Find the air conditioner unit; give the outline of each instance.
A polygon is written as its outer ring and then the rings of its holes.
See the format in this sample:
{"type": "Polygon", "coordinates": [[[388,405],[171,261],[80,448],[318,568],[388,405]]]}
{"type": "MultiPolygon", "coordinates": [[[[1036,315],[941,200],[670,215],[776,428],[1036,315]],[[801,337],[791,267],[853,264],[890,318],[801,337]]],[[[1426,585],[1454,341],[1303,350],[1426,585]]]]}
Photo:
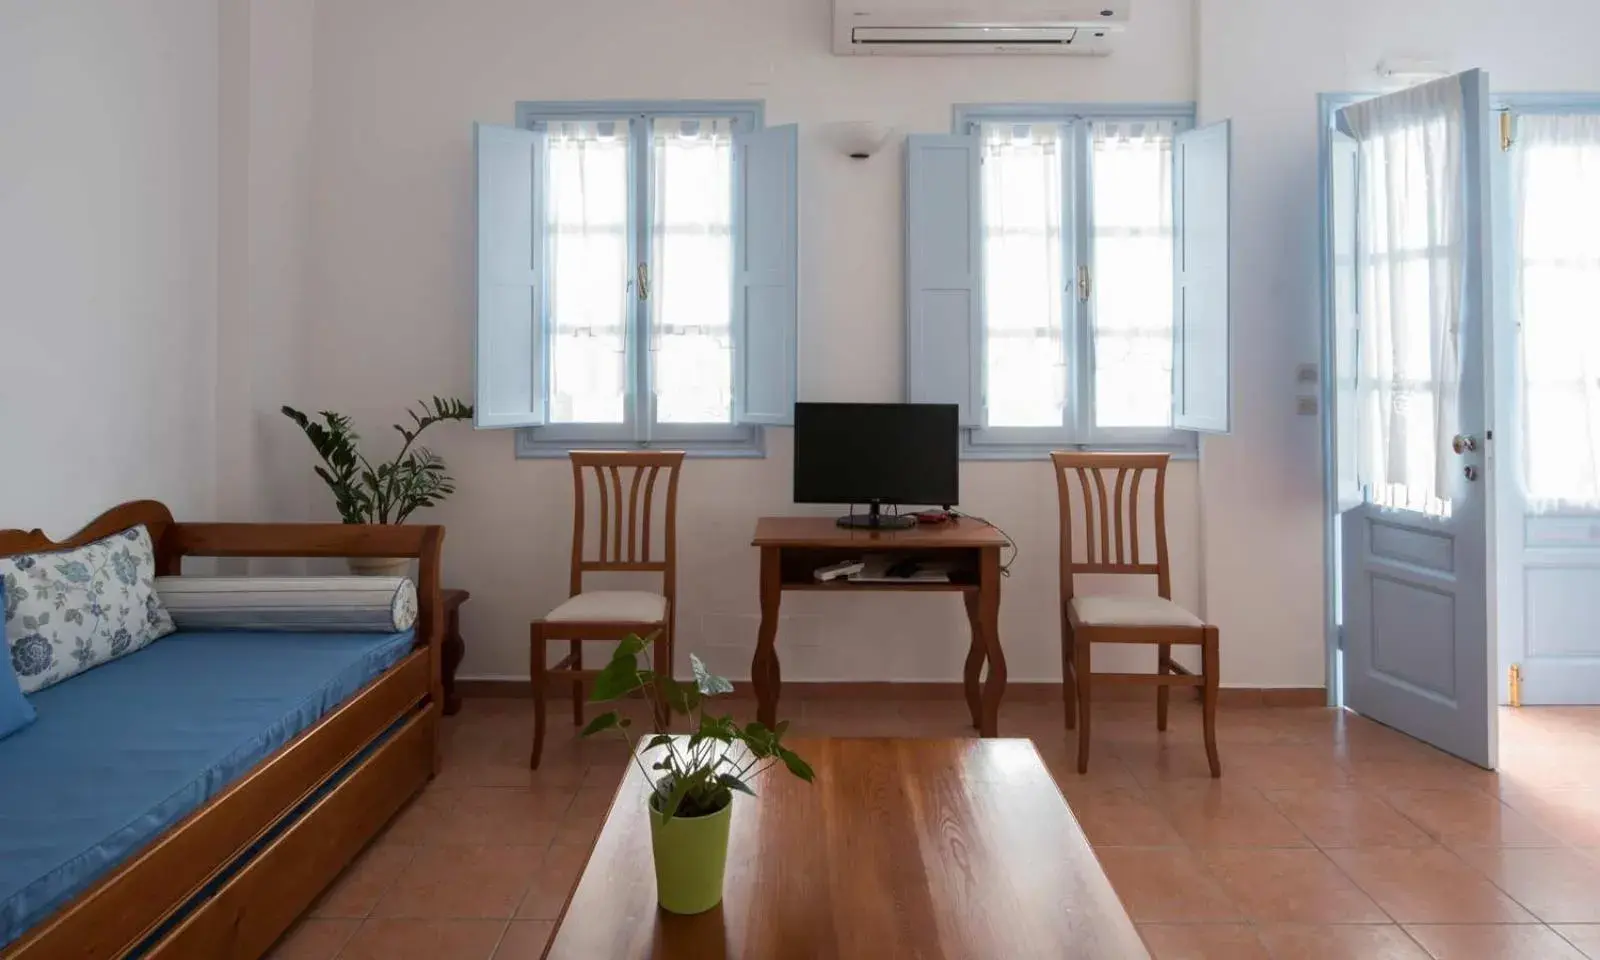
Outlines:
{"type": "Polygon", "coordinates": [[[1104,56],[1110,52],[1113,39],[1127,28],[1132,0],[1062,0],[1053,4],[1032,0],[966,0],[965,5],[951,5],[952,0],[834,0],[834,53],[841,55],[907,56],[912,55],[1033,54],[1104,56]]]}

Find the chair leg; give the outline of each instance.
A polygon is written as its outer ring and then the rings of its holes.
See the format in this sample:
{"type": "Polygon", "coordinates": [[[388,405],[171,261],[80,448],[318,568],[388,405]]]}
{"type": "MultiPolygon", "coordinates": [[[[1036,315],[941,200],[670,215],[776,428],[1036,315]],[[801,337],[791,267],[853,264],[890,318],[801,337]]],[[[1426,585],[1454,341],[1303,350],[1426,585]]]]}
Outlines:
{"type": "Polygon", "coordinates": [[[545,736],[546,718],[546,693],[547,681],[545,641],[539,624],[534,624],[530,631],[530,675],[534,705],[535,723],[530,763],[530,769],[537,769],[540,763],[545,736]]]}
{"type": "MultiPolygon", "coordinates": [[[[659,630],[653,643],[652,658],[652,668],[660,675],[672,679],[672,668],[670,625],[659,630]]],[[[658,700],[656,708],[656,721],[661,729],[665,729],[671,724],[671,711],[667,704],[658,700]]]]}
{"type": "Polygon", "coordinates": [[[1074,670],[1077,692],[1077,713],[1079,738],[1077,767],[1079,774],[1087,774],[1090,745],[1091,719],[1092,664],[1091,659],[1092,643],[1086,638],[1074,637],[1074,670]]]}
{"type": "MultiPolygon", "coordinates": [[[[573,724],[580,727],[584,725],[584,689],[582,680],[574,679],[571,685],[573,724]]],[[[574,639],[570,641],[571,668],[580,671],[583,667],[582,652],[582,640],[574,639]]]]}
{"type": "Polygon", "coordinates": [[[1221,777],[1221,768],[1216,741],[1216,715],[1220,675],[1219,632],[1215,626],[1209,626],[1205,628],[1202,656],[1203,685],[1203,717],[1205,745],[1212,778],[1221,777]]]}
{"type": "Polygon", "coordinates": [[[1065,730],[1073,730],[1077,724],[1077,713],[1076,678],[1074,664],[1074,635],[1068,618],[1063,611],[1062,620],[1062,654],[1064,717],[1065,730]]]}
{"type": "MultiPolygon", "coordinates": [[[[1167,685],[1163,684],[1157,687],[1157,731],[1166,732],[1168,725],[1169,703],[1170,689],[1167,685]]],[[[1158,673],[1162,676],[1172,675],[1171,645],[1164,643],[1158,645],[1158,673]]]]}

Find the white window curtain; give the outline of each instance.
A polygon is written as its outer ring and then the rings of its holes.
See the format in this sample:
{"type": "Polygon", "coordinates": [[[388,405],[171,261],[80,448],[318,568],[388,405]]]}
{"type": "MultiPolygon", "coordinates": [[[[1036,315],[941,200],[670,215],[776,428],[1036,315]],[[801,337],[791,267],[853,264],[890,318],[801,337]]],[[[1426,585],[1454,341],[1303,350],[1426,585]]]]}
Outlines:
{"type": "Polygon", "coordinates": [[[732,363],[731,322],[733,129],[728,118],[658,118],[652,124],[653,208],[651,229],[653,272],[650,296],[653,376],[657,421],[663,423],[727,423],[732,421],[732,363]]]}
{"type": "Polygon", "coordinates": [[[1460,365],[1459,330],[1463,300],[1465,232],[1463,93],[1456,80],[1443,80],[1345,108],[1344,116],[1359,153],[1358,238],[1360,336],[1357,475],[1368,501],[1384,506],[1449,516],[1451,444],[1458,426],[1460,365]]]}
{"type": "Polygon", "coordinates": [[[1060,124],[993,123],[981,127],[983,158],[981,183],[985,324],[985,394],[988,425],[1002,427],[1063,426],[1067,390],[1063,326],[1064,252],[1062,227],[1063,153],[1065,142],[1060,124]]]}
{"type": "Polygon", "coordinates": [[[1100,427],[1170,427],[1172,418],[1173,254],[1173,141],[1177,124],[1170,120],[1096,122],[1092,128],[1091,181],[1093,218],[1094,308],[1092,328],[1096,425],[1100,427]]]}
{"type": "Polygon", "coordinates": [[[551,423],[621,423],[625,419],[627,318],[629,314],[628,183],[629,132],[627,122],[555,122],[548,126],[547,254],[549,271],[551,423]]]}
{"type": "Polygon", "coordinates": [[[1560,116],[1530,115],[1519,117],[1513,171],[1516,281],[1514,295],[1520,332],[1519,401],[1522,432],[1522,474],[1527,509],[1534,513],[1600,509],[1600,115],[1560,116]]]}

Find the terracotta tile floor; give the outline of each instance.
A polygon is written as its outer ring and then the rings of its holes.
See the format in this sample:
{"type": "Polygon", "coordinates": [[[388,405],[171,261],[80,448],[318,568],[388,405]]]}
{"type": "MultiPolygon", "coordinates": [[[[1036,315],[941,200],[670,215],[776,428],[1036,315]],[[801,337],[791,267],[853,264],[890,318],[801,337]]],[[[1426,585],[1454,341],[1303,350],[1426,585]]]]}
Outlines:
{"type": "MultiPolygon", "coordinates": [[[[1058,704],[1013,702],[1002,709],[1002,733],[1032,737],[1055,775],[1155,958],[1435,960],[1600,960],[1600,709],[1534,708],[1501,712],[1503,770],[1486,773],[1361,718],[1322,709],[1225,708],[1218,720],[1224,778],[1208,779],[1195,707],[1176,704],[1168,733],[1156,733],[1151,703],[1097,703],[1090,775],[1074,773],[1075,744],[1062,729],[1058,704]]],[[[600,822],[627,756],[618,742],[577,741],[560,702],[553,704],[550,741],[540,771],[525,767],[532,720],[527,701],[469,699],[460,715],[446,721],[444,770],[313,908],[272,954],[276,960],[330,960],[337,958],[517,960],[539,956],[600,822]]],[[[957,701],[786,703],[798,735],[968,736],[957,701]]],[[[734,700],[733,713],[753,715],[753,704],[734,700]]]]}

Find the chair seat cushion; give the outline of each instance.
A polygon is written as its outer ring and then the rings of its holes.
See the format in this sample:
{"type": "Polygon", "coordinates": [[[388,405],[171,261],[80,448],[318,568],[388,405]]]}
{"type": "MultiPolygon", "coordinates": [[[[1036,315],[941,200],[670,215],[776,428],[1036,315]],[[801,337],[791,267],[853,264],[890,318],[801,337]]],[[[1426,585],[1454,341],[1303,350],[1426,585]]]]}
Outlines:
{"type": "Polygon", "coordinates": [[[666,619],[667,601],[663,595],[646,591],[586,591],[568,599],[549,613],[545,619],[554,622],[589,622],[660,623],[666,619]]]}
{"type": "Polygon", "coordinates": [[[1204,627],[1204,622],[1193,614],[1169,600],[1152,596],[1109,596],[1074,596],[1071,601],[1071,606],[1078,622],[1083,625],[1097,627],[1204,627]]]}

